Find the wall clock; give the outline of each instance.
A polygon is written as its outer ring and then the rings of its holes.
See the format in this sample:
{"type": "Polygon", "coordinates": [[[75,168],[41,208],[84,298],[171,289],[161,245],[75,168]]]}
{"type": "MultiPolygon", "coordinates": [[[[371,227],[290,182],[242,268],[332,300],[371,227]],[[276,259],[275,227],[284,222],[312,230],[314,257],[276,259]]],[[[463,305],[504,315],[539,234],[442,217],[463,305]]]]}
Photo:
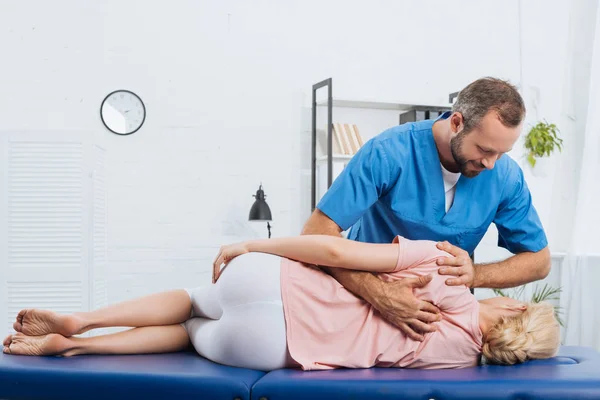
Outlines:
{"type": "Polygon", "coordinates": [[[112,132],[119,135],[129,135],[134,133],[139,130],[145,121],[146,113],[145,105],[139,96],[132,92],[127,90],[116,90],[107,95],[102,102],[100,112],[102,121],[106,128],[112,132]]]}

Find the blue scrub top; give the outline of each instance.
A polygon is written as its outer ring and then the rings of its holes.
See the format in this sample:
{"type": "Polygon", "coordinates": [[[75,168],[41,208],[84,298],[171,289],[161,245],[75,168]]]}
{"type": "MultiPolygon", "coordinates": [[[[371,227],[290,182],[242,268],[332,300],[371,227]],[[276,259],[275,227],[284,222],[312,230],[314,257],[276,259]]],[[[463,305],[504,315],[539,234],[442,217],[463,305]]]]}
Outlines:
{"type": "MultiPolygon", "coordinates": [[[[446,240],[472,254],[492,222],[496,225],[499,233],[498,245],[505,248],[514,254],[527,251],[536,252],[547,246],[547,239],[539,217],[532,203],[531,197],[521,169],[516,162],[506,155],[499,159],[492,170],[485,170],[472,179],[461,175],[457,183],[453,204],[446,214],[445,207],[445,193],[440,161],[431,126],[437,119],[404,124],[389,129],[368,141],[350,161],[316,206],[344,230],[351,228],[347,238],[364,242],[390,243],[397,234],[413,240],[423,239],[437,241],[446,240]]],[[[450,111],[437,118],[448,118],[450,111]]]]}

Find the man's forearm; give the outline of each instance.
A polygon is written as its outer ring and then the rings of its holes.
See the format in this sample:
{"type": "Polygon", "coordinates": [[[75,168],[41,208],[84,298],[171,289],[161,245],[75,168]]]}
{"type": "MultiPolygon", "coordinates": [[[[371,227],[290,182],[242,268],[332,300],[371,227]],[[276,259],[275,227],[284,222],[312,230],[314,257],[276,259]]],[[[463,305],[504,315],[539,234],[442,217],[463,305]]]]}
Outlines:
{"type": "Polygon", "coordinates": [[[545,278],[548,274],[550,270],[551,259],[549,250],[546,248],[536,253],[529,252],[518,254],[501,262],[485,264],[474,264],[475,271],[473,287],[488,288],[507,288],[519,286],[534,281],[545,278]]]}
{"type": "Polygon", "coordinates": [[[378,278],[369,272],[346,270],[345,269],[321,267],[331,275],[346,289],[355,295],[363,299],[369,303],[374,304],[376,296],[375,295],[383,282],[378,278]]]}

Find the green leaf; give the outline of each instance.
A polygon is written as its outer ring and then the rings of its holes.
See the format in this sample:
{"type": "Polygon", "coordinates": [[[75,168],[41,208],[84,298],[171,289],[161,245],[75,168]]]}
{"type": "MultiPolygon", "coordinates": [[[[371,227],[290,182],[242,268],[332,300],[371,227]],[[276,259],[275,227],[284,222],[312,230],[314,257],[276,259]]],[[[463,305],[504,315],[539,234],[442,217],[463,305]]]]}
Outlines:
{"type": "Polygon", "coordinates": [[[559,294],[562,290],[559,288],[554,288],[546,284],[540,290],[537,285],[532,296],[532,302],[537,303],[544,301],[555,300],[559,300],[559,294]]]}
{"type": "Polygon", "coordinates": [[[559,131],[555,124],[550,124],[545,120],[544,120],[537,123],[528,133],[525,139],[525,148],[529,151],[527,159],[533,168],[535,165],[535,157],[541,157],[550,156],[557,147],[560,152],[563,148],[563,140],[557,136],[559,131]]]}

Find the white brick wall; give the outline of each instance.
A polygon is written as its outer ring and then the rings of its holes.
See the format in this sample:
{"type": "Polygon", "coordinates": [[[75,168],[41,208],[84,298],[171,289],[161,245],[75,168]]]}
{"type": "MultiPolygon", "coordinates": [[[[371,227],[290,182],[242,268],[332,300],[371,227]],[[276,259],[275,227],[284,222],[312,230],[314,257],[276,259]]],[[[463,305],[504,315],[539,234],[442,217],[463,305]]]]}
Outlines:
{"type": "MultiPolygon", "coordinates": [[[[518,2],[403,2],[391,1],[351,4],[345,1],[322,2],[317,0],[299,2],[191,1],[152,2],[113,0],[100,2],[36,1],[26,3],[0,2],[0,46],[3,55],[0,65],[0,129],[82,129],[95,131],[107,147],[108,267],[109,303],[151,292],[207,281],[210,263],[219,244],[250,237],[266,237],[266,226],[246,221],[256,188],[262,182],[273,213],[273,237],[297,234],[310,211],[310,163],[310,91],[312,83],[333,76],[335,96],[369,100],[441,103],[449,94],[479,76],[494,75],[520,81],[518,2]],[[130,137],[117,137],[104,129],[99,119],[99,107],[104,96],[118,87],[133,90],[145,101],[148,113],[144,128],[130,137]]],[[[562,34],[561,9],[534,3],[527,18],[557,22],[543,27],[548,47],[562,34]]],[[[528,60],[530,71],[543,64],[542,76],[552,76],[560,62],[553,53],[552,60],[528,60]]],[[[377,116],[360,131],[369,138],[382,128],[377,116]]],[[[542,79],[536,82],[545,99],[555,99],[550,83],[542,79]]]]}

